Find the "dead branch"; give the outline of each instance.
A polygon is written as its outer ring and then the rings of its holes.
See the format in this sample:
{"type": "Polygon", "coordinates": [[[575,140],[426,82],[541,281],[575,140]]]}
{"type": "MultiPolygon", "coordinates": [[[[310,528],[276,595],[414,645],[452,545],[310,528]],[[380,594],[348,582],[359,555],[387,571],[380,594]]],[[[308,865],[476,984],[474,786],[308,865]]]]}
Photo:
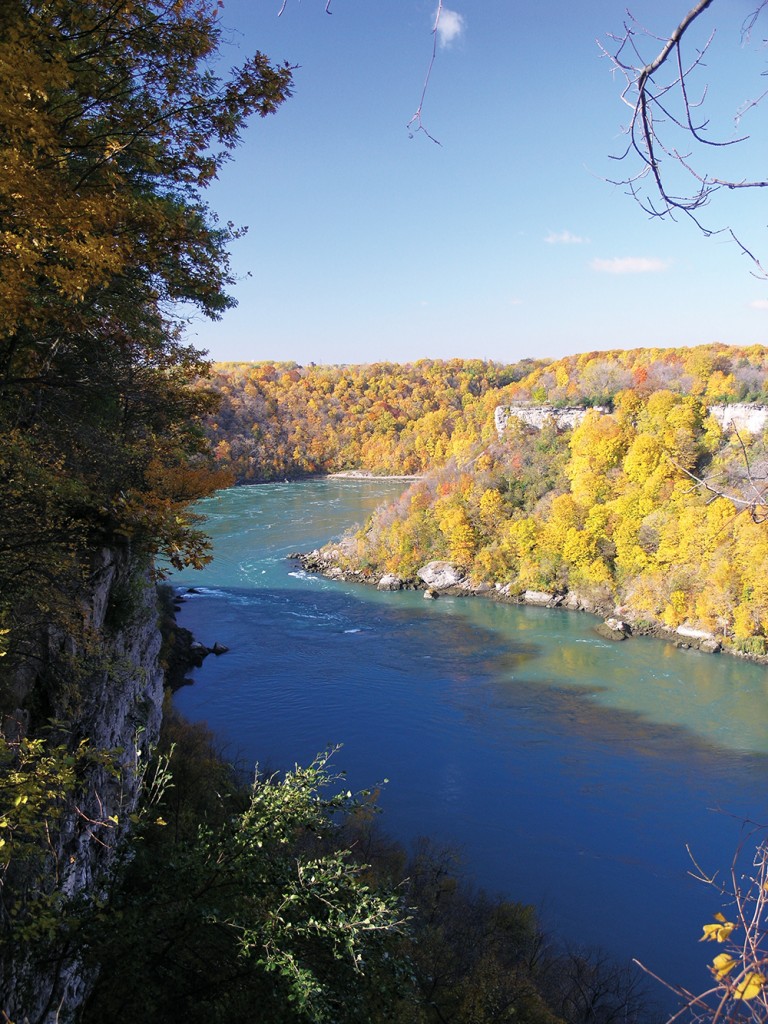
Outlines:
{"type": "MultiPolygon", "coordinates": [[[[597,44],[614,69],[625,81],[620,98],[631,110],[630,120],[624,131],[629,140],[625,150],[613,159],[620,161],[637,158],[640,166],[637,172],[610,182],[624,186],[650,217],[673,218],[679,213],[689,217],[706,236],[723,233],[729,236],[752,262],[758,276],[768,276],[756,257],[729,227],[712,227],[702,222],[700,212],[718,191],[768,188],[768,178],[729,178],[699,170],[699,147],[720,149],[744,143],[749,136],[744,134],[735,138],[717,139],[709,135],[710,123],[704,112],[708,86],[704,86],[698,95],[691,94],[694,82],[703,66],[715,34],[713,30],[702,45],[688,47],[693,55],[685,56],[683,44],[687,41],[691,28],[716,0],[698,0],[667,38],[659,37],[642,27],[630,16],[621,35],[610,35],[611,45],[597,44]],[[670,168],[682,168],[692,184],[688,192],[678,192],[670,168]],[[648,39],[661,46],[649,61],[642,54],[648,39]]],[[[742,26],[741,39],[748,42],[756,21],[768,1],[761,1],[742,26]]],[[[761,102],[767,93],[764,89],[760,95],[744,104],[735,114],[734,121],[739,124],[744,114],[761,102]]]]}
{"type": "Polygon", "coordinates": [[[436,13],[432,31],[433,40],[431,53],[417,109],[406,126],[410,138],[420,132],[433,142],[440,145],[439,140],[433,137],[423,124],[422,115],[423,108],[437,54],[438,32],[443,9],[443,0],[438,0],[436,13]]]}

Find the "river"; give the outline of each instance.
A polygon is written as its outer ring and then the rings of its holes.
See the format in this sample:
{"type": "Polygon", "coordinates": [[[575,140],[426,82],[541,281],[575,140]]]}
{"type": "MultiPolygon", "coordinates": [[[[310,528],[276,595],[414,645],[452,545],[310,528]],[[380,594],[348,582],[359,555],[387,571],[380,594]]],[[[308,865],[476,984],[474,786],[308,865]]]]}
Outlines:
{"type": "Polygon", "coordinates": [[[396,497],[405,485],[400,481],[325,480],[234,488],[202,503],[216,558],[206,570],[176,575],[174,585],[199,589],[184,601],[179,620],[206,644],[225,643],[230,653],[209,658],[175,700],[189,719],[209,722],[231,760],[272,770],[307,762],[329,745],[343,744],[333,760],[353,789],[388,780],[381,793],[382,825],[405,843],[422,834],[460,848],[470,877],[488,890],[538,905],[543,923],[569,943],[599,947],[619,959],[637,958],[668,980],[703,990],[713,947],[698,945],[701,928],[722,907],[715,892],[690,877],[689,848],[703,869],[727,875],[746,820],[768,822],[768,673],[764,668],[723,656],[681,651],[648,637],[615,644],[597,637],[590,615],[498,604],[481,598],[424,599],[419,592],[386,593],[306,575],[287,556],[319,545],[365,517],[384,498],[396,497]]]}

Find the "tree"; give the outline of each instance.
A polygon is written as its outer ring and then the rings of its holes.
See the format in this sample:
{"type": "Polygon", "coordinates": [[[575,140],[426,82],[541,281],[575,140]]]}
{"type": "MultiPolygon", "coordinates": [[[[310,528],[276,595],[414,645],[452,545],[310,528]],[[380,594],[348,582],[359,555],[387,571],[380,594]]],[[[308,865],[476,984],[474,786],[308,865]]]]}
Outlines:
{"type": "Polygon", "coordinates": [[[220,485],[224,477],[207,473],[204,440],[197,421],[211,406],[210,396],[193,385],[208,372],[201,354],[183,342],[183,316],[189,305],[215,319],[232,304],[227,247],[239,229],[219,224],[202,197],[237,143],[248,116],[273,112],[290,93],[291,68],[273,65],[259,52],[223,78],[215,70],[221,31],[219,3],[188,0],[82,0],[7,0],[0,12],[0,465],[5,483],[0,501],[0,624],[10,629],[9,654],[24,649],[23,622],[50,620],[51,599],[37,616],[33,611],[41,585],[67,605],[88,574],[89,552],[98,545],[123,543],[147,560],[160,551],[174,564],[199,564],[206,556],[205,543],[186,510],[189,501],[220,485]]]}
{"type": "MultiPolygon", "coordinates": [[[[391,1009],[408,995],[412,983],[399,947],[406,921],[397,892],[371,883],[366,868],[345,845],[342,824],[363,803],[370,813],[369,793],[355,798],[345,788],[330,796],[340,777],[328,770],[329,752],[305,768],[297,767],[280,779],[256,777],[239,813],[232,814],[232,799],[219,809],[219,821],[191,823],[180,833],[148,820],[143,836],[111,895],[106,913],[94,913],[82,923],[86,959],[103,966],[100,978],[85,1011],[85,1021],[245,1021],[302,1022],[392,1020],[391,1009]]],[[[203,781],[193,796],[212,789],[210,781],[203,781]]]]}
{"type": "MultiPolygon", "coordinates": [[[[174,566],[203,564],[208,550],[188,504],[230,478],[213,471],[200,419],[214,404],[200,383],[208,371],[203,354],[184,343],[184,318],[191,308],[215,319],[232,304],[227,247],[239,229],[219,224],[202,197],[237,143],[250,114],[270,114],[290,93],[291,70],[257,54],[224,76],[217,72],[222,6],[214,0],[6,0],[0,7],[0,477],[0,638],[2,642],[0,709],[10,739],[0,742],[0,788],[22,812],[2,814],[5,844],[0,873],[3,907],[30,912],[0,915],[0,1016],[37,1018],[66,991],[71,949],[50,914],[91,877],[103,877],[126,826],[118,803],[121,780],[107,778],[102,762],[113,724],[95,711],[109,683],[127,701],[133,691],[135,719],[121,735],[127,811],[141,785],[132,757],[132,731],[156,713],[141,666],[125,665],[118,637],[129,619],[135,627],[151,608],[145,579],[157,556],[174,566]],[[27,1002],[20,983],[33,961],[24,930],[51,938],[27,1002]],[[98,613],[92,596],[100,579],[106,580],[98,613]],[[21,707],[12,724],[4,716],[21,707]]],[[[83,899],[97,899],[96,885],[83,899]]]]}

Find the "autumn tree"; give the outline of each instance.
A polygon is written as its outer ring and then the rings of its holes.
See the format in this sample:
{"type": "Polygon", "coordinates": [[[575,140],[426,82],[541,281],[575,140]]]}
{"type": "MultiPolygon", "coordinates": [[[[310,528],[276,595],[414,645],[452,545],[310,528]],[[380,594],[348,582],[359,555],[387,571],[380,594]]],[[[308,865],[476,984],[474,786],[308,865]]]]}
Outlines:
{"type": "MultiPolygon", "coordinates": [[[[216,319],[232,304],[227,246],[239,229],[219,223],[202,196],[232,151],[250,114],[272,113],[290,92],[291,71],[258,53],[222,78],[217,71],[222,14],[217,3],[109,0],[7,0],[0,11],[0,468],[5,482],[0,502],[0,612],[17,654],[40,587],[70,596],[80,583],[90,546],[122,540],[147,557],[159,550],[174,564],[199,563],[206,550],[185,505],[221,481],[205,473],[204,441],[196,422],[211,406],[208,395],[190,385],[208,371],[200,353],[185,344],[182,328],[186,306],[216,319]]],[[[39,617],[50,617],[50,598],[39,617]]]]}
{"type": "Polygon", "coordinates": [[[99,876],[125,829],[118,778],[76,759],[84,737],[91,737],[95,759],[120,727],[106,710],[107,682],[133,709],[116,755],[128,793],[134,798],[140,784],[129,734],[156,714],[145,673],[124,659],[117,638],[123,626],[150,610],[145,577],[153,565],[200,565],[208,551],[188,504],[228,479],[212,470],[200,418],[212,408],[211,396],[196,384],[208,372],[204,358],[183,339],[184,318],[193,310],[216,319],[232,304],[227,246],[239,229],[218,223],[203,195],[238,142],[248,116],[273,112],[289,93],[292,71],[257,54],[224,76],[220,74],[221,5],[213,0],[6,0],[0,7],[0,606],[0,704],[6,736],[0,737],[0,785],[12,814],[3,814],[5,836],[0,924],[0,1017],[40,1019],[64,998],[68,949],[57,928],[83,877],[99,876]],[[97,624],[91,599],[100,572],[114,572],[97,624]],[[25,1000],[21,982],[31,963],[31,935],[43,943],[25,1000]],[[29,908],[48,906],[30,888],[54,901],[57,923],[29,908]],[[29,885],[29,863],[48,865],[29,885]],[[78,845],[82,821],[93,841],[78,845]]]}

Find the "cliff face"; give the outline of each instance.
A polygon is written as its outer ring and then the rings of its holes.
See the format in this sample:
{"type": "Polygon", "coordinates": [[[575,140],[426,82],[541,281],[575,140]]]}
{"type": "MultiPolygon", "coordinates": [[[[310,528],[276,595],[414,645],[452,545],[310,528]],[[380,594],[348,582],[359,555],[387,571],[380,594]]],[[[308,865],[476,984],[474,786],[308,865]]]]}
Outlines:
{"type": "MultiPolygon", "coordinates": [[[[511,418],[516,418],[527,425],[540,430],[550,420],[554,422],[558,430],[570,429],[578,425],[586,416],[588,409],[581,407],[575,407],[557,408],[553,406],[518,403],[510,406],[497,406],[495,410],[495,427],[500,438],[503,434],[511,418]]],[[[594,407],[601,412],[608,412],[604,407],[594,407]]]]}
{"type": "MultiPolygon", "coordinates": [[[[503,434],[511,418],[516,418],[529,426],[541,429],[547,421],[553,420],[559,430],[570,429],[576,426],[584,419],[588,410],[582,407],[557,408],[553,406],[519,403],[511,405],[495,407],[495,427],[500,438],[503,434]]],[[[768,423],[768,406],[750,403],[740,403],[729,405],[709,405],[709,412],[726,432],[737,430],[752,435],[762,432],[768,423]]],[[[596,411],[603,413],[609,412],[606,408],[595,406],[596,411]]]]}
{"type": "MultiPolygon", "coordinates": [[[[155,588],[145,566],[136,567],[127,551],[102,550],[94,559],[89,592],[80,600],[85,629],[80,639],[50,631],[41,642],[42,657],[19,671],[15,686],[20,708],[13,717],[17,731],[35,733],[41,716],[66,723],[66,743],[73,749],[85,738],[91,751],[111,751],[108,765],[95,758],[88,766],[51,839],[49,888],[70,896],[99,893],[107,879],[119,845],[125,838],[130,814],[136,807],[140,789],[139,768],[142,757],[158,737],[162,713],[163,673],[158,660],[161,645],[155,588]]],[[[62,952],[49,963],[20,957],[18,949],[3,949],[0,961],[0,1009],[12,1020],[27,1020],[32,1024],[51,1024],[71,1020],[87,992],[90,980],[75,957],[62,952]]]]}

